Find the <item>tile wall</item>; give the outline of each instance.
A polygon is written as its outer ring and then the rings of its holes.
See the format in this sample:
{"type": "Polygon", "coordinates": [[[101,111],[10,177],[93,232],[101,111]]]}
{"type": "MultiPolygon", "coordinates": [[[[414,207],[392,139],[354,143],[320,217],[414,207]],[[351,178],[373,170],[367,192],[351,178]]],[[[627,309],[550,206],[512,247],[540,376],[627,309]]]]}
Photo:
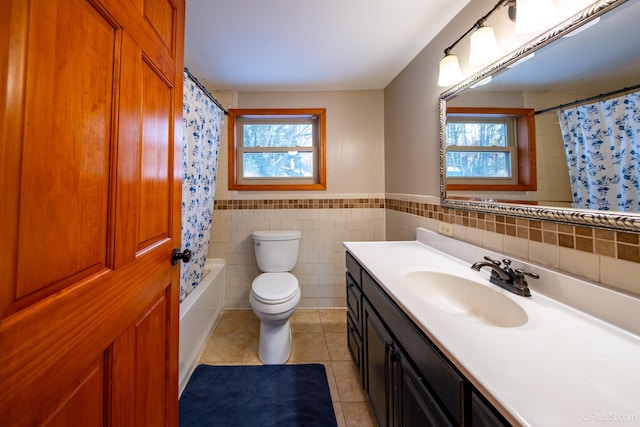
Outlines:
{"type": "Polygon", "coordinates": [[[255,230],[300,230],[302,234],[298,260],[293,272],[300,284],[302,295],[300,307],[316,307],[320,308],[345,307],[344,263],[345,251],[342,241],[373,241],[385,239],[384,208],[384,195],[361,195],[357,197],[346,195],[340,198],[311,199],[215,200],[213,226],[209,252],[209,258],[224,258],[226,262],[225,308],[250,308],[248,299],[252,281],[260,273],[256,265],[251,234],[255,230]]]}
{"type": "Polygon", "coordinates": [[[440,221],[453,224],[454,238],[510,256],[527,260],[618,289],[640,297],[640,234],[564,224],[551,221],[531,220],[442,208],[435,197],[388,195],[386,200],[379,195],[370,197],[352,197],[319,199],[216,200],[209,257],[226,259],[226,276],[225,309],[250,308],[248,298],[252,280],[259,274],[254,257],[251,232],[255,230],[295,229],[303,232],[298,261],[294,271],[303,292],[300,307],[326,308],[345,306],[344,280],[344,241],[414,240],[416,226],[436,230],[440,221]]]}
{"type": "Polygon", "coordinates": [[[453,224],[454,238],[515,257],[528,260],[547,267],[555,269],[615,288],[636,296],[640,296],[640,244],[640,233],[621,232],[592,227],[565,224],[552,221],[521,219],[504,216],[471,212],[441,207],[430,198],[418,197],[396,197],[387,195],[386,204],[386,240],[415,240],[415,227],[422,227],[437,231],[439,221],[453,224]]]}

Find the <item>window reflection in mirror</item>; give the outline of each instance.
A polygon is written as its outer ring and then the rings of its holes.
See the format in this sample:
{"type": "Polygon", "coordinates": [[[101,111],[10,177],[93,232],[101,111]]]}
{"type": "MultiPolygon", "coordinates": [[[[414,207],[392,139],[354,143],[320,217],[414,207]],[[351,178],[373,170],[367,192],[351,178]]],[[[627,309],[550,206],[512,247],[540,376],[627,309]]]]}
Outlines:
{"type": "Polygon", "coordinates": [[[534,111],[530,109],[514,108],[464,108],[448,107],[447,112],[447,122],[445,130],[445,155],[447,191],[452,195],[465,196],[480,200],[483,196],[472,192],[501,191],[531,191],[536,189],[536,176],[535,159],[536,147],[534,111]],[[455,191],[464,191],[464,193],[455,193],[455,191]]]}

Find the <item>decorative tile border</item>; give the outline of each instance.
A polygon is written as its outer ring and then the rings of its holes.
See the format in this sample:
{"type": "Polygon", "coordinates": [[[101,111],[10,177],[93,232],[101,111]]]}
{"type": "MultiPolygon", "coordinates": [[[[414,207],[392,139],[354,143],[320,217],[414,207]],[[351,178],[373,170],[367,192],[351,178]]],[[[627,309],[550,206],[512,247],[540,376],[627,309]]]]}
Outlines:
{"type": "Polygon", "coordinates": [[[440,206],[435,204],[393,199],[369,198],[337,198],[333,199],[275,199],[253,200],[215,200],[214,210],[305,209],[388,209],[436,220],[544,243],[609,257],[640,263],[640,233],[616,231],[607,229],[582,225],[575,225],[537,219],[525,219],[496,214],[481,213],[440,206]]]}
{"type": "Polygon", "coordinates": [[[381,209],[385,207],[385,200],[380,198],[359,198],[349,199],[339,198],[337,199],[277,199],[255,200],[215,200],[214,205],[214,210],[245,210],[268,209],[342,209],[365,208],[379,208],[381,209]]]}
{"type": "Polygon", "coordinates": [[[500,215],[465,211],[431,204],[391,199],[386,199],[386,208],[392,210],[416,215],[436,220],[521,238],[624,260],[640,263],[640,233],[615,231],[602,228],[568,224],[558,222],[517,218],[500,215]]]}

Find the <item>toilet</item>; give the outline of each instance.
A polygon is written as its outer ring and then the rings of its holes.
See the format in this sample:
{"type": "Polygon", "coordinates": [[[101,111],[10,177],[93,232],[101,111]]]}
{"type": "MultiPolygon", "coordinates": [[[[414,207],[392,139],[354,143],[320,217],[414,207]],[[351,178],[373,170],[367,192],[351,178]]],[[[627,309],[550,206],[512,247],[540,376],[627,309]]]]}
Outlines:
{"type": "Polygon", "coordinates": [[[290,356],[292,339],[289,319],[295,310],[301,298],[301,294],[296,277],[290,273],[296,263],[301,235],[300,231],[253,231],[252,236],[257,264],[262,273],[253,280],[249,300],[251,306],[256,316],[260,319],[259,358],[265,364],[284,364],[290,356]]]}

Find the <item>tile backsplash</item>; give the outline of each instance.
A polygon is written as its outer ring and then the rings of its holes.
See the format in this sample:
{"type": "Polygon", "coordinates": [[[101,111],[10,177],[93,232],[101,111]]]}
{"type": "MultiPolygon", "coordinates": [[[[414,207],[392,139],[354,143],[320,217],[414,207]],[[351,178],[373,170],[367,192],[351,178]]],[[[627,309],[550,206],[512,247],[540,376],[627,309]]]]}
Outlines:
{"type": "Polygon", "coordinates": [[[386,239],[391,240],[415,239],[415,227],[423,227],[437,232],[439,221],[453,224],[453,238],[511,256],[523,259],[617,289],[636,296],[640,296],[640,283],[637,279],[640,275],[640,234],[543,220],[534,220],[473,212],[441,207],[437,203],[419,196],[389,197],[385,200],[386,212],[386,239]]]}
{"type": "Polygon", "coordinates": [[[446,208],[432,204],[390,199],[386,199],[386,208],[392,210],[408,213],[445,222],[538,242],[546,243],[562,247],[615,258],[640,263],[640,233],[615,231],[580,225],[573,225],[548,221],[525,219],[446,208]]]}
{"type": "Polygon", "coordinates": [[[294,271],[302,290],[301,307],[345,307],[343,241],[414,240],[416,226],[436,231],[440,221],[453,224],[454,238],[510,256],[526,260],[618,289],[640,297],[640,234],[547,221],[523,219],[497,215],[463,211],[439,206],[437,197],[390,195],[386,198],[376,195],[352,195],[341,198],[239,199],[215,201],[212,233],[209,251],[209,258],[224,258],[226,262],[226,281],[225,308],[249,308],[248,297],[253,279],[260,273],[255,262],[251,233],[255,230],[301,230],[302,236],[298,260],[294,271]]]}

